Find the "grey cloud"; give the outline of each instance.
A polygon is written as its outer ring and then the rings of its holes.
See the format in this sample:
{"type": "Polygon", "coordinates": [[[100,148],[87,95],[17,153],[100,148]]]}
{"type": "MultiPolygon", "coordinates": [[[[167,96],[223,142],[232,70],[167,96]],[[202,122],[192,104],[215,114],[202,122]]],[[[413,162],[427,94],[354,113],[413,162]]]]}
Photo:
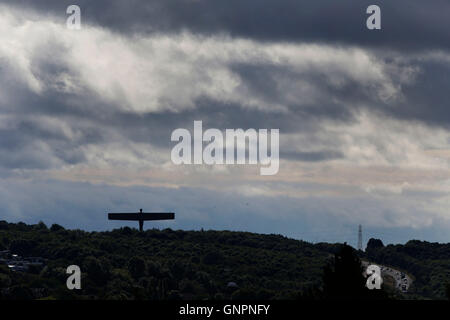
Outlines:
{"type": "MultiPolygon", "coordinates": [[[[420,50],[434,48],[449,49],[450,39],[449,28],[450,4],[445,0],[435,0],[432,5],[420,0],[399,0],[395,1],[381,0],[376,2],[382,9],[382,31],[368,31],[365,25],[367,7],[374,1],[364,0],[360,1],[346,0],[337,1],[330,0],[302,1],[294,0],[245,0],[214,1],[206,0],[171,0],[157,1],[135,0],[124,1],[116,0],[80,0],[76,2],[82,8],[84,21],[122,33],[146,34],[151,33],[177,33],[184,30],[206,35],[221,33],[227,33],[233,36],[255,39],[265,41],[300,41],[360,45],[364,46],[420,50]]],[[[64,23],[66,8],[73,2],[66,0],[15,0],[14,5],[52,13],[64,23]]],[[[1,1],[10,4],[10,0],[1,1]]]]}
{"type": "Polygon", "coordinates": [[[83,134],[80,138],[74,139],[67,137],[61,132],[46,129],[40,121],[29,121],[23,120],[16,124],[10,125],[10,128],[4,129],[0,129],[0,151],[3,155],[0,159],[0,166],[13,169],[17,168],[30,169],[46,169],[65,164],[74,164],[86,161],[86,159],[82,151],[78,147],[85,144],[89,141],[88,134],[83,134]]]}
{"type": "MultiPolygon", "coordinates": [[[[80,163],[87,160],[82,147],[90,144],[100,146],[112,142],[138,142],[168,149],[171,145],[170,133],[178,127],[191,128],[194,120],[204,120],[204,126],[222,129],[229,128],[279,128],[282,133],[304,133],[311,136],[320,131],[324,121],[351,125],[355,120],[355,114],[362,110],[381,113],[399,119],[420,121],[432,125],[448,126],[450,122],[446,106],[449,96],[448,62],[442,61],[429,62],[425,59],[409,59],[407,55],[399,57],[406,62],[398,62],[398,52],[380,53],[379,59],[386,65],[386,69],[393,67],[388,80],[401,89],[402,99],[393,101],[385,101],[379,97],[380,83],[354,79],[343,70],[317,66],[300,70],[291,69],[289,65],[278,64],[262,61],[251,63],[231,63],[226,67],[240,79],[239,90],[249,97],[271,104],[281,104],[287,107],[286,111],[277,111],[250,109],[237,102],[226,101],[200,95],[195,98],[195,108],[183,108],[175,112],[166,110],[139,113],[120,109],[120,101],[110,101],[81,82],[77,83],[80,89],[76,92],[64,91],[64,84],[58,82],[59,76],[69,74],[75,81],[79,80],[78,72],[65,58],[69,49],[56,40],[40,45],[30,58],[32,75],[48,86],[42,94],[35,93],[16,77],[18,71],[13,69],[8,62],[0,59],[0,83],[12,100],[7,103],[0,103],[1,114],[20,119],[12,128],[4,129],[0,148],[6,152],[23,153],[29,160],[18,161],[11,157],[0,164],[10,168],[34,167],[38,168],[80,163]],[[42,118],[54,119],[62,123],[76,134],[69,138],[62,132],[48,129],[40,122],[42,118]],[[420,71],[416,78],[409,83],[402,80],[402,68],[417,67],[420,71]],[[297,81],[313,87],[316,95],[312,97],[298,94],[299,86],[291,85],[297,81]],[[51,152],[41,148],[37,142],[43,142],[51,152]],[[330,76],[339,79],[338,86],[330,80],[330,76]]],[[[333,152],[326,151],[317,153],[286,153],[287,158],[305,161],[324,161],[343,157],[338,145],[334,145],[333,152]]],[[[177,100],[177,88],[173,88],[173,97],[182,105],[182,100],[177,100]]],[[[375,55],[381,52],[376,50],[368,51],[375,55]]]]}
{"type": "Polygon", "coordinates": [[[311,162],[317,162],[322,161],[333,160],[337,159],[344,158],[344,154],[342,152],[331,150],[323,150],[325,151],[305,152],[281,152],[280,157],[283,159],[289,159],[298,161],[311,162]]]}
{"type": "Polygon", "coordinates": [[[420,66],[420,70],[416,80],[410,84],[405,84],[402,89],[405,99],[403,102],[398,104],[394,107],[384,105],[380,107],[387,115],[403,119],[423,122],[432,125],[437,125],[450,128],[450,111],[449,107],[450,95],[450,61],[445,62],[441,61],[414,61],[410,63],[420,66]]]}
{"type": "MultiPolygon", "coordinates": [[[[400,119],[418,121],[447,127],[450,123],[445,106],[448,92],[445,88],[448,81],[445,62],[431,64],[418,61],[413,61],[421,70],[417,79],[410,84],[403,84],[402,91],[404,99],[390,104],[379,99],[374,88],[345,77],[342,86],[332,86],[319,69],[296,73],[285,68],[266,65],[234,65],[230,67],[242,80],[242,84],[250,95],[269,102],[286,104],[289,112],[273,112],[250,109],[236,103],[226,102],[199,96],[195,101],[196,109],[187,108],[178,112],[166,111],[139,113],[121,110],[116,104],[121,102],[107,101],[99,95],[87,89],[79,93],[67,93],[51,88],[40,95],[30,91],[21,83],[8,81],[3,74],[0,79],[14,99],[14,103],[2,105],[2,113],[16,119],[17,123],[9,129],[3,129],[0,147],[6,152],[24,152],[22,157],[28,157],[27,162],[5,157],[0,164],[9,168],[30,168],[35,160],[34,167],[39,168],[84,162],[87,158],[81,147],[92,144],[100,146],[112,142],[137,142],[169,149],[172,144],[169,137],[175,128],[192,128],[194,120],[203,120],[204,128],[257,128],[279,128],[282,134],[299,133],[313,136],[322,129],[322,120],[351,125],[355,121],[354,113],[367,108],[371,112],[377,112],[400,119]],[[279,78],[286,82],[305,81],[316,88],[320,94],[313,103],[305,103],[300,95],[298,101],[287,101],[285,95],[295,93],[295,88],[286,89],[278,83],[279,78]],[[47,128],[41,121],[48,118],[59,121],[76,135],[69,138],[61,131],[47,128]],[[44,142],[52,153],[35,147],[35,142],[44,142]],[[25,150],[32,150],[38,154],[29,153],[25,150]]],[[[334,152],[304,153],[283,153],[288,159],[304,161],[323,161],[342,158],[337,140],[334,152]]],[[[48,74],[68,69],[63,65],[47,64],[39,60],[34,66],[35,74],[46,80],[48,74]]]]}

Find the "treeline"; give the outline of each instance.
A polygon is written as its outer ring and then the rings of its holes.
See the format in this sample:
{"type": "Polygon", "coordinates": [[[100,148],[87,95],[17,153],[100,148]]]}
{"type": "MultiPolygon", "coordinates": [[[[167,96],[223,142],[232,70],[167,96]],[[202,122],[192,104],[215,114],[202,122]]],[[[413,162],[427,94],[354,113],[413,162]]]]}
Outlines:
{"type": "MultiPolygon", "coordinates": [[[[22,223],[14,224],[0,221],[0,250],[9,250],[13,253],[26,257],[41,257],[47,260],[41,268],[33,268],[28,272],[13,272],[6,266],[0,266],[0,299],[152,299],[156,300],[177,299],[320,299],[342,297],[342,290],[347,289],[346,296],[351,296],[375,298],[404,298],[397,292],[386,290],[375,295],[366,291],[359,258],[365,255],[341,244],[313,244],[276,235],[265,235],[242,232],[214,231],[149,230],[142,232],[127,227],[107,232],[87,232],[80,230],[67,230],[58,225],[47,226],[43,223],[28,225],[22,223]],[[70,291],[66,286],[66,268],[70,265],[78,265],[82,272],[82,289],[70,291]]],[[[401,267],[412,256],[398,249],[383,246],[369,252],[371,259],[401,267]],[[389,252],[395,253],[403,252],[398,261],[387,257],[389,252]]],[[[428,289],[417,280],[416,297],[445,298],[443,288],[428,289]]],[[[439,263],[439,268],[430,270],[442,277],[450,269],[439,263]]],[[[436,253],[429,253],[433,258],[440,256],[436,253]]],[[[419,264],[420,258],[414,258],[414,263],[419,264]]],[[[419,276],[423,270],[417,267],[419,276]]]]}
{"type": "Polygon", "coordinates": [[[4,265],[1,269],[0,287],[11,288],[25,296],[33,296],[33,290],[48,298],[148,299],[229,299],[250,298],[273,299],[294,299],[310,288],[320,286],[324,267],[330,256],[330,251],[318,249],[311,244],[286,238],[278,235],[262,235],[238,232],[198,231],[148,230],[142,233],[127,227],[107,232],[87,232],[79,230],[67,230],[55,224],[48,228],[42,223],[34,225],[0,223],[0,250],[5,249],[22,256],[36,256],[46,258],[47,262],[43,269],[30,273],[9,272],[4,265]],[[66,287],[66,268],[73,264],[80,266],[82,273],[82,291],[69,291],[66,287]]]}

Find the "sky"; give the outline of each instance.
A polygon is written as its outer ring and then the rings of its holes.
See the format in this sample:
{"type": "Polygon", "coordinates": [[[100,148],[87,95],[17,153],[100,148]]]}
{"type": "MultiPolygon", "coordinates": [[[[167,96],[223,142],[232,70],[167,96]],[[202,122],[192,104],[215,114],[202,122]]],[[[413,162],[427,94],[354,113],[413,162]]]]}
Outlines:
{"type": "Polygon", "coordinates": [[[418,0],[376,1],[381,9],[381,30],[368,30],[366,9],[373,1],[238,0],[216,1],[196,0],[130,1],[0,0],[0,221],[54,224],[89,230],[108,230],[131,224],[106,220],[107,212],[170,211],[177,213],[174,221],[146,223],[147,228],[234,230],[278,234],[313,242],[345,242],[356,246],[358,225],[362,224],[364,243],[371,237],[382,239],[386,243],[403,243],[411,239],[439,242],[450,242],[450,28],[450,1],[438,0],[428,3],[418,0]],[[171,133],[178,128],[193,129],[194,120],[202,120],[204,128],[233,129],[279,129],[280,166],[277,175],[261,176],[256,165],[174,165],[171,160],[171,133]],[[81,8],[81,30],[68,30],[66,8],[75,3],[81,8]]]}

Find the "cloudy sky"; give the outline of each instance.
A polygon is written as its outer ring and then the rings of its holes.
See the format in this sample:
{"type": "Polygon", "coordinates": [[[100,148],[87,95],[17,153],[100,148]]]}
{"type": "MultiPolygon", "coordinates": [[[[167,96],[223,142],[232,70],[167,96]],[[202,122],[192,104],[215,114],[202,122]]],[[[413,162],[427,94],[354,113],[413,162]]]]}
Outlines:
{"type": "Polygon", "coordinates": [[[382,11],[382,30],[368,30],[366,9],[373,1],[291,0],[166,0],[162,1],[130,0],[63,1],[59,0],[0,1],[0,219],[11,221],[58,223],[70,228],[105,230],[124,225],[105,219],[109,211],[163,210],[176,212],[176,221],[147,223],[147,227],[183,229],[225,229],[280,234],[304,240],[357,243],[357,224],[363,224],[364,238],[377,237],[388,243],[400,243],[411,239],[450,242],[450,1],[438,0],[428,3],[418,0],[376,1],[382,11]],[[258,166],[239,166],[173,165],[170,158],[172,131],[177,128],[193,129],[193,120],[202,120],[204,128],[280,129],[280,169],[276,176],[260,176],[258,166]],[[68,30],[66,9],[71,3],[81,6],[82,30],[68,30]]]}

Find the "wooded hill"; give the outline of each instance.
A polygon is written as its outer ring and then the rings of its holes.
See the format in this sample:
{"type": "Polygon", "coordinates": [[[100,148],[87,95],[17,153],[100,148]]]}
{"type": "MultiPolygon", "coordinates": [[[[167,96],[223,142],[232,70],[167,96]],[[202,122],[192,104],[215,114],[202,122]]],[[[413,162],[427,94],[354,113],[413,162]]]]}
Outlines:
{"type": "MultiPolygon", "coordinates": [[[[127,227],[107,232],[87,232],[80,230],[67,230],[57,224],[48,228],[43,222],[36,225],[16,224],[0,221],[0,251],[5,250],[22,257],[38,257],[45,259],[43,265],[31,265],[27,271],[13,271],[6,265],[0,265],[0,299],[233,299],[322,299],[327,296],[324,284],[324,271],[327,266],[333,268],[333,262],[342,245],[325,243],[313,244],[276,235],[266,235],[243,232],[217,231],[197,231],[149,230],[142,232],[127,227]],[[68,290],[66,286],[66,268],[70,265],[78,265],[82,272],[82,290],[68,290]]],[[[356,257],[369,259],[406,270],[415,277],[411,294],[403,295],[392,289],[387,294],[392,298],[421,298],[446,299],[445,284],[450,282],[450,244],[437,244],[410,240],[406,245],[386,246],[374,241],[366,253],[350,250],[356,257]]]]}

